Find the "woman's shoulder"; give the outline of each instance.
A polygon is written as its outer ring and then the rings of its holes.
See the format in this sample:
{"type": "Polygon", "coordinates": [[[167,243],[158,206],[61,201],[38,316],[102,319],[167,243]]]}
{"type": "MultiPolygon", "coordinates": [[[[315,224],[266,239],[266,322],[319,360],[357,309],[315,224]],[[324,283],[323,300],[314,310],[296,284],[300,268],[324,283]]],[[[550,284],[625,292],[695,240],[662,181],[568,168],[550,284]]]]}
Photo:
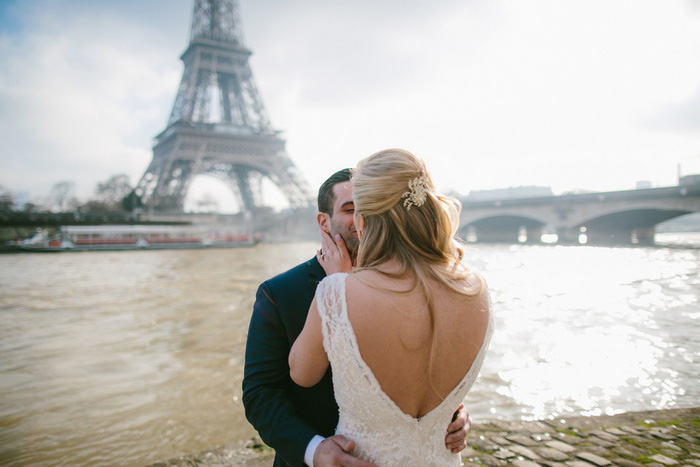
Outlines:
{"type": "Polygon", "coordinates": [[[485,278],[481,272],[474,270],[469,270],[465,276],[465,280],[467,285],[475,290],[475,292],[482,293],[488,293],[488,288],[487,283],[485,278]]]}
{"type": "Polygon", "coordinates": [[[348,292],[353,291],[362,291],[366,293],[376,292],[381,295],[394,292],[402,292],[411,289],[416,282],[411,276],[403,277],[395,277],[382,271],[373,269],[360,269],[352,272],[347,278],[346,285],[348,292]]]}
{"type": "Polygon", "coordinates": [[[359,271],[354,271],[346,276],[345,283],[346,292],[348,296],[352,296],[362,292],[369,287],[368,284],[376,283],[377,279],[373,271],[365,270],[357,270],[359,271]]]}
{"type": "Polygon", "coordinates": [[[319,286],[322,284],[336,284],[343,283],[349,274],[342,272],[338,272],[326,276],[319,282],[319,286]]]}
{"type": "Polygon", "coordinates": [[[315,297],[319,313],[322,316],[335,314],[339,306],[345,302],[345,288],[344,284],[345,278],[349,275],[346,273],[334,273],[323,278],[319,283],[316,289],[315,297]]]}
{"type": "Polygon", "coordinates": [[[345,281],[348,275],[347,273],[339,273],[341,272],[331,274],[323,278],[318,284],[316,290],[316,296],[338,295],[345,290],[345,281]]]}
{"type": "Polygon", "coordinates": [[[453,310],[459,314],[471,315],[471,313],[477,311],[486,312],[486,318],[490,315],[491,308],[490,295],[486,281],[480,273],[475,271],[469,271],[451,283],[451,287],[440,287],[437,295],[446,299],[443,303],[452,304],[447,308],[453,308],[453,310]]]}
{"type": "Polygon", "coordinates": [[[474,296],[487,291],[487,286],[485,278],[479,271],[460,264],[461,265],[446,267],[443,271],[443,284],[447,286],[448,284],[453,291],[458,291],[467,296],[474,296]]]}
{"type": "Polygon", "coordinates": [[[356,269],[348,275],[348,282],[357,282],[362,283],[368,280],[375,280],[382,275],[376,271],[372,269],[356,269]]]}

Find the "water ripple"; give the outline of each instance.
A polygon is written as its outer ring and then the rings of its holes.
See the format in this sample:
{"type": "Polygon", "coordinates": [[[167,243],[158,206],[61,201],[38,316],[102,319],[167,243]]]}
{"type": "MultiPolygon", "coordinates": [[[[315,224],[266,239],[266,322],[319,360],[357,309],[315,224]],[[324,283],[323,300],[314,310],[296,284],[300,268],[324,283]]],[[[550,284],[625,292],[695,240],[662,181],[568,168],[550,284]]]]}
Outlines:
{"type": "MultiPolygon", "coordinates": [[[[107,465],[142,465],[252,436],[254,432],[245,420],[241,400],[241,382],[246,333],[257,284],[316,253],[316,243],[289,245],[261,245],[256,248],[233,250],[66,253],[54,255],[2,255],[0,263],[0,461],[15,464],[49,465],[72,464],[107,465]]],[[[700,352],[698,300],[700,293],[700,250],[673,248],[595,248],[487,245],[470,248],[466,261],[483,272],[489,284],[497,318],[496,331],[481,376],[466,400],[471,414],[477,418],[532,419],[571,414],[592,415],[642,409],[700,405],[697,369],[700,352]]]]}

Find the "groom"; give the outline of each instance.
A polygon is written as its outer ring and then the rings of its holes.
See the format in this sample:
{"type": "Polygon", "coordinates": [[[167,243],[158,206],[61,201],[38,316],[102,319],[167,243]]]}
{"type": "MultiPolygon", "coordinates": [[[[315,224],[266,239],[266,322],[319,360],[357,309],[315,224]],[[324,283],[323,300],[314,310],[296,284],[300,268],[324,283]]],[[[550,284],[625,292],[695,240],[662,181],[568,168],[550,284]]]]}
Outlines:
{"type": "MultiPolygon", "coordinates": [[[[289,375],[288,357],[291,346],[302,330],[318,283],[325,277],[326,272],[349,271],[355,259],[359,242],[353,222],[354,205],[350,169],[344,169],[332,175],[319,189],[317,221],[323,236],[324,252],[309,260],[261,284],[257,292],[247,339],[243,385],[243,400],[247,419],[259,433],[263,441],[277,451],[274,466],[313,466],[342,465],[364,467],[373,465],[355,458],[350,453],[356,444],[341,435],[333,436],[338,420],[338,408],[333,393],[331,373],[330,369],[319,383],[310,388],[303,388],[293,383],[289,375]]],[[[452,424],[447,429],[446,448],[458,453],[466,446],[466,437],[470,422],[466,411],[461,406],[452,424]]]]}

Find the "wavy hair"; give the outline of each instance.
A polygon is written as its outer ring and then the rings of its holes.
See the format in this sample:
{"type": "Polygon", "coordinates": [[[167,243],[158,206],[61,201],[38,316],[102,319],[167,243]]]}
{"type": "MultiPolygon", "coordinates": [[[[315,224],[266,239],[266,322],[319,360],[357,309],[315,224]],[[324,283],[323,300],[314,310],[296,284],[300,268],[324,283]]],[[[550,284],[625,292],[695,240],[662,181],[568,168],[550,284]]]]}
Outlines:
{"type": "Polygon", "coordinates": [[[433,334],[429,367],[432,371],[437,333],[430,281],[435,281],[454,293],[468,297],[481,295],[483,280],[477,275],[470,288],[465,288],[463,280],[473,274],[462,263],[464,251],[456,236],[462,204],[456,199],[439,194],[423,160],[403,149],[388,149],[376,153],[360,161],[353,174],[353,191],[355,214],[364,217],[364,226],[359,245],[356,271],[371,269],[392,278],[402,278],[413,277],[416,281],[410,290],[404,292],[390,291],[396,293],[411,293],[417,289],[421,291],[427,300],[433,334]],[[421,205],[409,202],[412,187],[421,176],[426,197],[421,205]],[[400,266],[398,271],[391,273],[382,269],[382,264],[390,260],[397,260],[400,266]]]}

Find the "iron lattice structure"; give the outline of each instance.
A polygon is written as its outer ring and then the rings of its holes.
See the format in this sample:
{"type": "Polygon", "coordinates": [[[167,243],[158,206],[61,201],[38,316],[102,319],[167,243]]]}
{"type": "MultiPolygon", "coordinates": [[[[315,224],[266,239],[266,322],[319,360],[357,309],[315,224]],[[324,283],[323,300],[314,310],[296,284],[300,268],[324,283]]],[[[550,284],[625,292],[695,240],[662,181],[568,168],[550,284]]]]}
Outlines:
{"type": "Polygon", "coordinates": [[[285,152],[285,142],[271,125],[254,80],[249,63],[252,52],[245,47],[241,20],[237,0],[195,0],[189,48],[180,56],[184,64],[183,76],[166,129],[155,138],[153,160],[134,191],[145,207],[161,211],[182,212],[187,191],[195,175],[209,175],[223,181],[232,191],[243,209],[253,211],[262,206],[262,181],[265,176],[279,187],[293,209],[310,205],[313,197],[306,181],[285,152]]]}

